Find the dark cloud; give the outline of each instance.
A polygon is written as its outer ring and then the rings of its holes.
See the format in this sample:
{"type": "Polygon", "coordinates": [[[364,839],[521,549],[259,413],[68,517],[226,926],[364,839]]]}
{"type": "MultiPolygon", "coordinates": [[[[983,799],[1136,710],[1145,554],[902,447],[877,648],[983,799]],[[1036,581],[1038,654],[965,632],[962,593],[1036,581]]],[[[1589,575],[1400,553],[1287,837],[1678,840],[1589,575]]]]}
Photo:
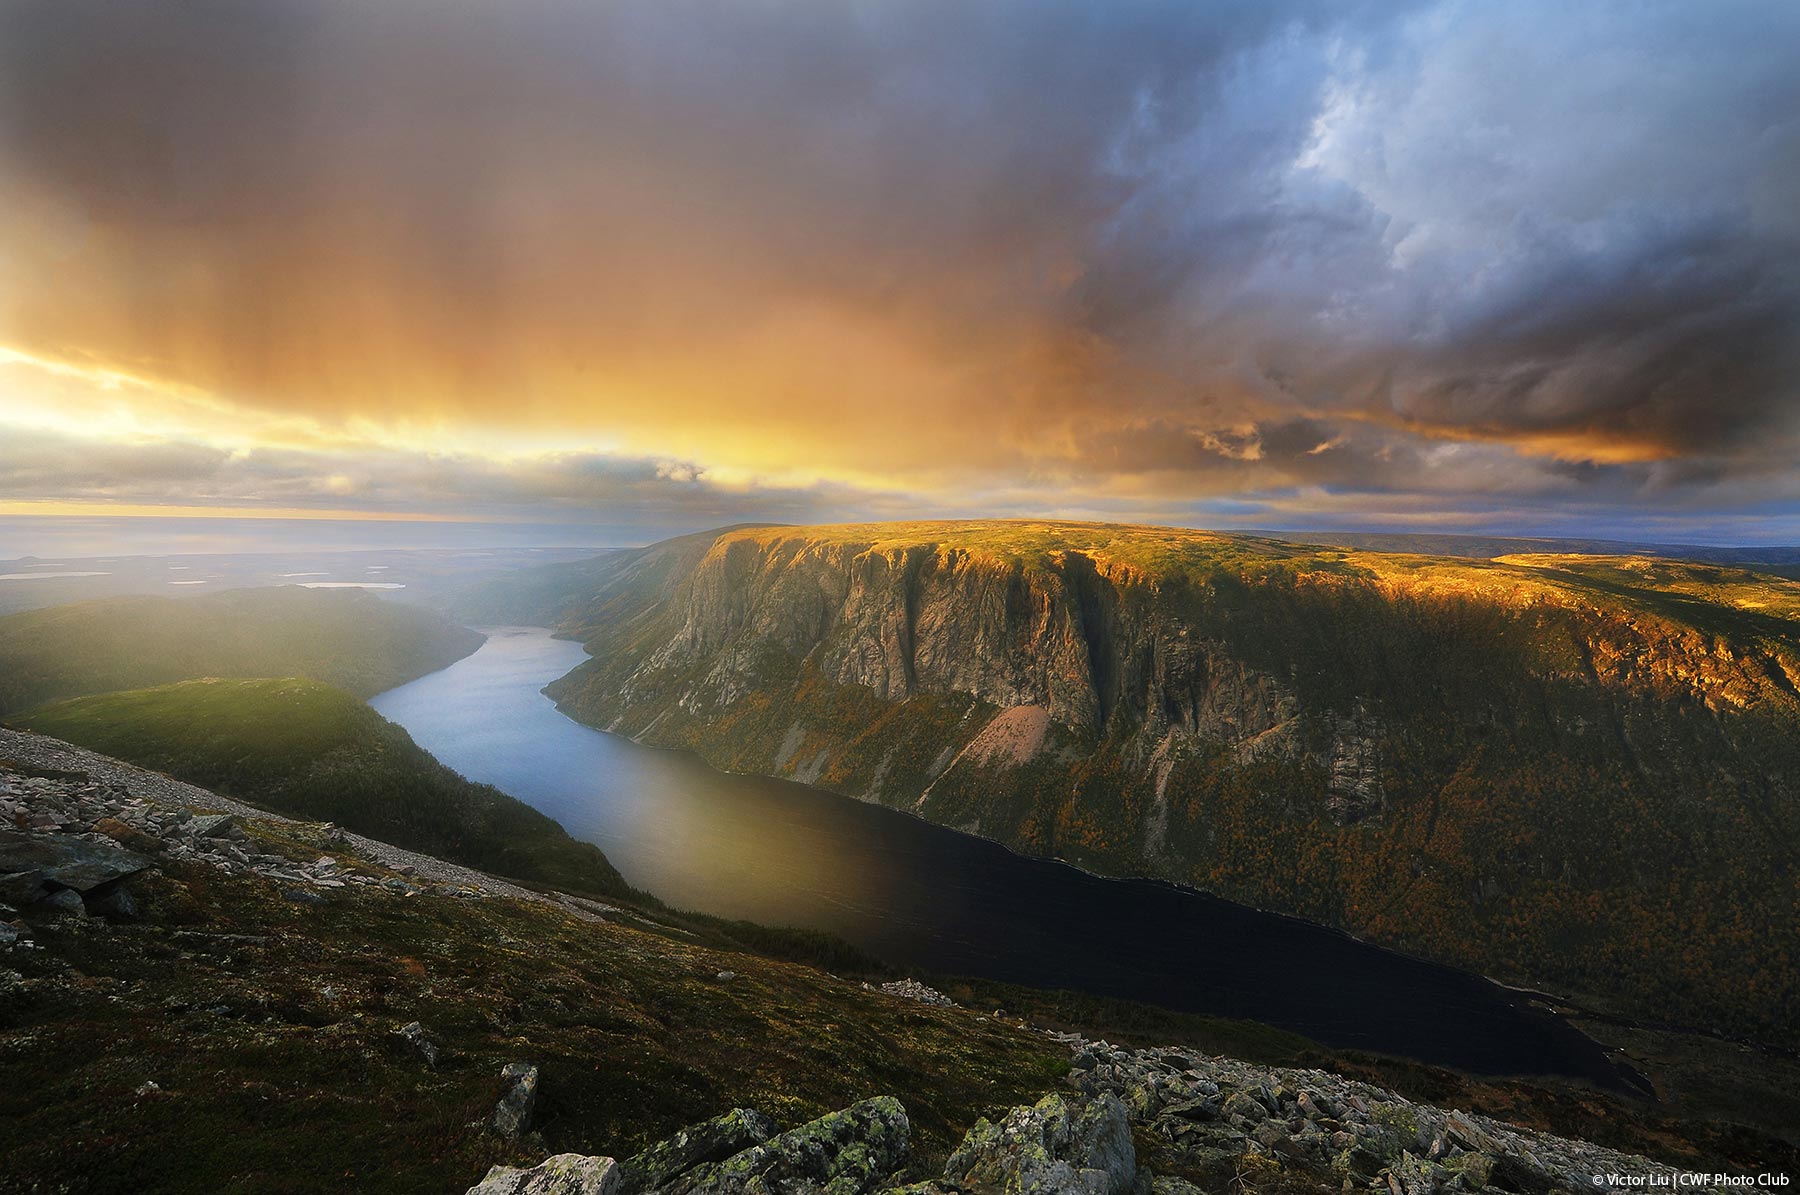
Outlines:
{"type": "MultiPolygon", "coordinates": [[[[1095,505],[1128,490],[1175,501],[1237,494],[1417,493],[1452,511],[1460,494],[1603,503],[1751,502],[1782,490],[1781,463],[1800,443],[1800,84],[1800,8],[1784,4],[1191,3],[898,0],[857,5],[297,0],[17,0],[0,11],[0,234],[0,343],[128,365],[238,403],[343,425],[497,427],[624,444],[621,453],[434,468],[421,456],[330,472],[357,500],[581,503],[715,501],[707,470],[904,485],[940,504],[1077,484],[1095,505]]],[[[270,467],[269,494],[305,498],[308,470],[270,467]]],[[[236,459],[194,477],[247,485],[255,470],[236,459]]],[[[71,462],[70,489],[100,468],[71,462]]]]}

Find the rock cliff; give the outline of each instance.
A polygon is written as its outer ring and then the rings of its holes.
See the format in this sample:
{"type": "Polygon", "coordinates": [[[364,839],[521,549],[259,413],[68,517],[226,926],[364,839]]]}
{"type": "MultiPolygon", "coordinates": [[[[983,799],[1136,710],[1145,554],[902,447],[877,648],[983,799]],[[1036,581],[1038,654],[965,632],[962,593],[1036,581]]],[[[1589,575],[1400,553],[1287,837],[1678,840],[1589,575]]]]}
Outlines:
{"type": "Polygon", "coordinates": [[[1787,861],[1800,846],[1800,586],[1736,569],[1648,559],[1540,556],[1474,561],[1338,550],[1200,532],[1068,524],[967,523],[740,529],[619,554],[589,579],[595,599],[566,606],[562,629],[581,636],[595,658],[548,690],[576,718],[656,744],[691,747],[721,767],[792,777],[1108,872],[1158,875],[1345,927],[1396,946],[1625,1008],[1790,1039],[1800,1010],[1800,899],[1787,861]],[[1610,911],[1602,925],[1583,911],[1598,900],[1610,911]]]}

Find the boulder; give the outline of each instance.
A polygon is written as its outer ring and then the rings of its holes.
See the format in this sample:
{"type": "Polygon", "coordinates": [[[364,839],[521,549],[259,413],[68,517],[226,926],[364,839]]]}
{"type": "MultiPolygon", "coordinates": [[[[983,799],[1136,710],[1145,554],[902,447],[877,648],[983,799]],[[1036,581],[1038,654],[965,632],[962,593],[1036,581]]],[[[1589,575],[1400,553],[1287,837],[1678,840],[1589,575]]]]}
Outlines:
{"type": "Polygon", "coordinates": [[[701,1165],[722,1162],[737,1154],[766,1142],[776,1135],[776,1127],[766,1116],[754,1110],[740,1108],[688,1127],[621,1163],[620,1195],[634,1195],[650,1188],[659,1188],[673,1179],[701,1165]]]}
{"type": "Polygon", "coordinates": [[[1433,1195],[1450,1175],[1443,1168],[1408,1151],[1388,1170],[1387,1181],[1390,1195],[1433,1195]]]}
{"type": "Polygon", "coordinates": [[[906,1163],[910,1147],[910,1123],[903,1105],[891,1096],[869,1099],[796,1128],[717,1163],[700,1166],[655,1189],[665,1195],[817,1195],[864,1195],[879,1188],[906,1163]]]}
{"type": "Polygon", "coordinates": [[[0,874],[0,902],[18,908],[33,903],[44,894],[43,874],[35,868],[30,870],[0,874]]]}
{"type": "Polygon", "coordinates": [[[1032,1106],[1015,1108],[998,1125],[984,1118],[971,1129],[945,1166],[945,1182],[976,1195],[1124,1195],[1134,1187],[1136,1162],[1126,1107],[1110,1092],[1082,1103],[1053,1093],[1032,1106]]]}
{"type": "Polygon", "coordinates": [[[1201,1188],[1186,1180],[1173,1176],[1155,1176],[1150,1183],[1150,1195],[1203,1195],[1201,1188]]]}
{"type": "Polygon", "coordinates": [[[429,1066],[435,1067],[439,1059],[439,1049],[427,1036],[420,1022],[414,1021],[403,1026],[395,1032],[395,1036],[419,1054],[429,1066]]]}
{"type": "Polygon", "coordinates": [[[506,1065],[500,1073],[507,1086],[493,1113],[492,1124],[496,1131],[507,1138],[518,1138],[529,1126],[537,1096],[539,1072],[537,1066],[524,1062],[516,1062],[506,1065]]]}
{"type": "Polygon", "coordinates": [[[85,917],[86,909],[79,893],[72,889],[64,888],[52,892],[43,898],[33,907],[37,910],[54,915],[78,917],[85,917]]]}
{"type": "Polygon", "coordinates": [[[112,918],[129,921],[139,918],[140,910],[135,896],[123,885],[116,884],[91,891],[85,898],[89,911],[112,918]]]}
{"type": "Polygon", "coordinates": [[[36,873],[39,880],[83,893],[154,866],[152,860],[107,840],[78,837],[70,835],[36,836],[10,831],[0,831],[0,873],[36,873]]]}
{"type": "Polygon", "coordinates": [[[232,814],[208,814],[195,816],[187,824],[188,830],[197,837],[219,837],[224,835],[234,827],[235,820],[232,814]]]}
{"type": "Polygon", "coordinates": [[[616,1195],[621,1173],[613,1158],[568,1153],[554,1156],[534,1167],[526,1169],[495,1165],[479,1184],[468,1189],[465,1195],[616,1195]]]}
{"type": "Polygon", "coordinates": [[[153,836],[134,826],[114,817],[105,817],[96,822],[93,828],[95,832],[102,834],[123,846],[142,852],[152,852],[160,847],[160,841],[153,836]]]}
{"type": "Polygon", "coordinates": [[[1267,1118],[1268,1110],[1261,1102],[1242,1091],[1232,1093],[1224,1102],[1221,1109],[1224,1116],[1239,1119],[1244,1122],[1254,1124],[1267,1118]]]}

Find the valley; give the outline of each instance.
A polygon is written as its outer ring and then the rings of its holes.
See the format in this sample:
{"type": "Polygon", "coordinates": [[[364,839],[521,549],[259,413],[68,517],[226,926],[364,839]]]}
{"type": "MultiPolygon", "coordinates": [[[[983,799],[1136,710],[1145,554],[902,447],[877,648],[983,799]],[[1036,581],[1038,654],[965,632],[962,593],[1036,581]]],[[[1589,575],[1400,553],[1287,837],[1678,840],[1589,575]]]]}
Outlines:
{"type": "Polygon", "coordinates": [[[690,748],[720,768],[797,779],[1110,874],[1160,876],[1638,1019],[1725,1031],[1791,1047],[1800,1009],[1800,894],[1790,864],[1800,838],[1796,585],[1739,568],[1650,559],[1527,555],[1488,561],[1315,548],[1237,535],[1075,524],[975,523],[743,529],[693,536],[519,578],[520,613],[553,611],[594,657],[549,689],[571,716],[649,744],[690,748]]]}

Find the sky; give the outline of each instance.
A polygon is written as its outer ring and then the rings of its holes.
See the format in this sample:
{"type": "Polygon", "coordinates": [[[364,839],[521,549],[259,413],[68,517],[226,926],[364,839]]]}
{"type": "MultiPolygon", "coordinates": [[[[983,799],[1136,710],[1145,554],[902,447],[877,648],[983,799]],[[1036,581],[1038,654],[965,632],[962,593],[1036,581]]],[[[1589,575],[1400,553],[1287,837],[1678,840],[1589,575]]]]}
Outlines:
{"type": "Polygon", "coordinates": [[[1800,543],[1800,4],[1768,2],[1407,3],[689,0],[3,0],[0,4],[0,525],[237,525],[413,536],[539,536],[547,525],[640,539],[730,522],[975,516],[1064,517],[1219,527],[1404,529],[1722,543],[1800,543]]]}

